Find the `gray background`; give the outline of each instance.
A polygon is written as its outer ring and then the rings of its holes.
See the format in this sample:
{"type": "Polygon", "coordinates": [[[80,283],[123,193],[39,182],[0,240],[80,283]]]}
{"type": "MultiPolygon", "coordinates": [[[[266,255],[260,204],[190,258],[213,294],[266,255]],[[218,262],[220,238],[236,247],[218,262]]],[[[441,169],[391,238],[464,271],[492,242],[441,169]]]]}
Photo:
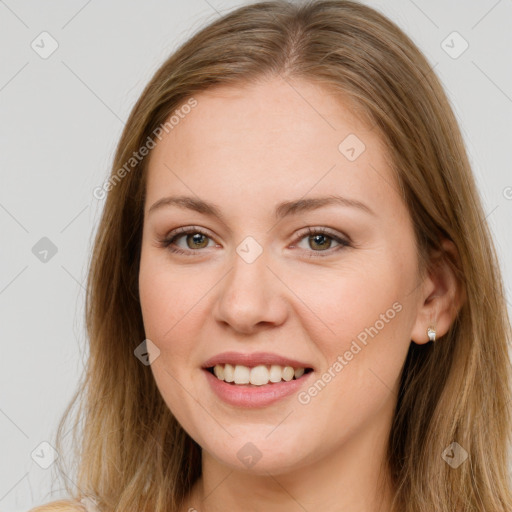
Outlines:
{"type": "MultiPolygon", "coordinates": [[[[46,458],[44,441],[52,443],[58,420],[73,392],[86,355],[83,313],[86,271],[92,240],[103,203],[91,194],[107,177],[115,146],[131,108],[152,74],[177,45],[223,12],[248,2],[212,0],[152,1],[51,0],[47,2],[0,0],[0,182],[0,305],[1,323],[0,396],[0,511],[17,512],[62,496],[57,491],[50,496],[53,465],[44,470],[31,456],[34,450],[46,458]],[[45,60],[31,46],[33,40],[43,52],[40,34],[46,30],[58,44],[57,50],[45,60]],[[58,251],[44,255],[42,238],[47,237],[58,251]]],[[[512,302],[512,281],[510,221],[512,214],[512,176],[510,165],[512,122],[512,72],[510,64],[512,0],[433,1],[415,0],[371,1],[364,2],[382,11],[401,26],[423,50],[444,85],[458,117],[501,260],[510,311],[512,302]],[[448,36],[456,30],[470,46],[457,58],[452,57],[462,49],[462,40],[448,36]]],[[[47,37],[43,49],[51,48],[47,37]]]]}

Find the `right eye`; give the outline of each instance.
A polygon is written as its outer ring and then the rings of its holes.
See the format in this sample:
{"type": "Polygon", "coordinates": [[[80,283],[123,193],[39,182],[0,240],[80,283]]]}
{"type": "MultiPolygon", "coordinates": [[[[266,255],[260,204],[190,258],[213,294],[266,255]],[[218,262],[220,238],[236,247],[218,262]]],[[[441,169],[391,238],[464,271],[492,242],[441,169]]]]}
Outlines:
{"type": "Polygon", "coordinates": [[[187,255],[191,255],[199,249],[205,248],[204,241],[209,238],[209,235],[196,227],[190,227],[186,228],[179,228],[170,233],[165,239],[161,241],[161,246],[166,248],[172,252],[187,255]],[[183,237],[186,237],[187,245],[197,244],[201,246],[198,247],[190,247],[186,250],[175,245],[176,240],[178,240],[183,237]]]}

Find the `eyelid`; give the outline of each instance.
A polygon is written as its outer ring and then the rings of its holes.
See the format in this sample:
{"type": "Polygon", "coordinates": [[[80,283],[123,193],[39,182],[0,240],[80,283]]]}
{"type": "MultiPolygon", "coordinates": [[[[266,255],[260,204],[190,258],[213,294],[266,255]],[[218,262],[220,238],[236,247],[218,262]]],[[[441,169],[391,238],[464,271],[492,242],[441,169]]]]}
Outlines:
{"type": "Polygon", "coordinates": [[[169,248],[175,240],[180,237],[185,235],[198,233],[206,236],[215,242],[215,238],[212,236],[210,231],[205,228],[200,227],[192,225],[193,226],[185,226],[177,228],[171,231],[161,239],[157,240],[159,246],[171,250],[171,252],[179,252],[187,253],[200,252],[199,250],[190,250],[184,251],[178,247],[175,251],[169,248]]]}
{"type": "MultiPolygon", "coordinates": [[[[353,246],[351,238],[347,235],[339,233],[331,228],[324,226],[309,226],[299,231],[295,236],[293,244],[291,247],[295,247],[296,243],[301,241],[308,235],[312,236],[318,234],[323,234],[337,242],[340,246],[323,251],[310,251],[303,249],[298,249],[309,253],[309,257],[326,257],[342,249],[353,246]]],[[[159,246],[167,249],[173,253],[183,254],[188,256],[199,255],[205,248],[196,250],[190,249],[184,250],[178,247],[171,248],[173,242],[180,237],[189,234],[203,234],[215,242],[215,238],[211,235],[208,229],[197,226],[183,226],[172,231],[159,241],[159,246]]]]}
{"type": "Polygon", "coordinates": [[[343,233],[333,229],[326,226],[309,226],[298,232],[295,238],[299,242],[304,236],[308,234],[311,236],[315,234],[324,234],[336,240],[345,242],[348,244],[353,244],[352,239],[347,235],[343,233]]]}
{"type": "Polygon", "coordinates": [[[169,239],[181,234],[188,234],[197,232],[198,233],[204,234],[208,236],[213,239],[214,239],[212,232],[205,228],[199,226],[193,225],[188,226],[183,226],[175,229],[169,232],[165,237],[165,239],[169,239]]]}

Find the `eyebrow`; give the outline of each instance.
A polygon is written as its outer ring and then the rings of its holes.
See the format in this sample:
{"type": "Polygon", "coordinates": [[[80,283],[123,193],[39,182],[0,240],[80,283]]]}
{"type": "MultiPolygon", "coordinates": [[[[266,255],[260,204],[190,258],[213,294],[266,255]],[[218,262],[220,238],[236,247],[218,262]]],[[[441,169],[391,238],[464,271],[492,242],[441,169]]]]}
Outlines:
{"type": "MultiPolygon", "coordinates": [[[[376,214],[372,209],[365,204],[357,200],[336,195],[325,196],[281,202],[275,209],[274,216],[276,220],[286,217],[332,205],[356,208],[369,214],[375,216],[376,214]]],[[[156,210],[164,207],[175,206],[179,208],[192,210],[211,217],[216,217],[226,224],[226,221],[220,210],[219,206],[196,197],[180,195],[181,196],[171,196],[162,198],[155,202],[148,210],[148,215],[156,210]]]]}

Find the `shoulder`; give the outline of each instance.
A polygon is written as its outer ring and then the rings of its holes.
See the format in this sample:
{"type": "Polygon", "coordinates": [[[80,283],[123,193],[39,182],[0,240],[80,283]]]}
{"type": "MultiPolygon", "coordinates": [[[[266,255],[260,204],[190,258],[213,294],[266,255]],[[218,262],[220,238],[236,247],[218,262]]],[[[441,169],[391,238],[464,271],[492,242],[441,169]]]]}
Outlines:
{"type": "Polygon", "coordinates": [[[52,502],[30,509],[28,512],[89,512],[93,510],[92,508],[88,508],[87,504],[83,502],[74,500],[61,500],[52,502]]]}

